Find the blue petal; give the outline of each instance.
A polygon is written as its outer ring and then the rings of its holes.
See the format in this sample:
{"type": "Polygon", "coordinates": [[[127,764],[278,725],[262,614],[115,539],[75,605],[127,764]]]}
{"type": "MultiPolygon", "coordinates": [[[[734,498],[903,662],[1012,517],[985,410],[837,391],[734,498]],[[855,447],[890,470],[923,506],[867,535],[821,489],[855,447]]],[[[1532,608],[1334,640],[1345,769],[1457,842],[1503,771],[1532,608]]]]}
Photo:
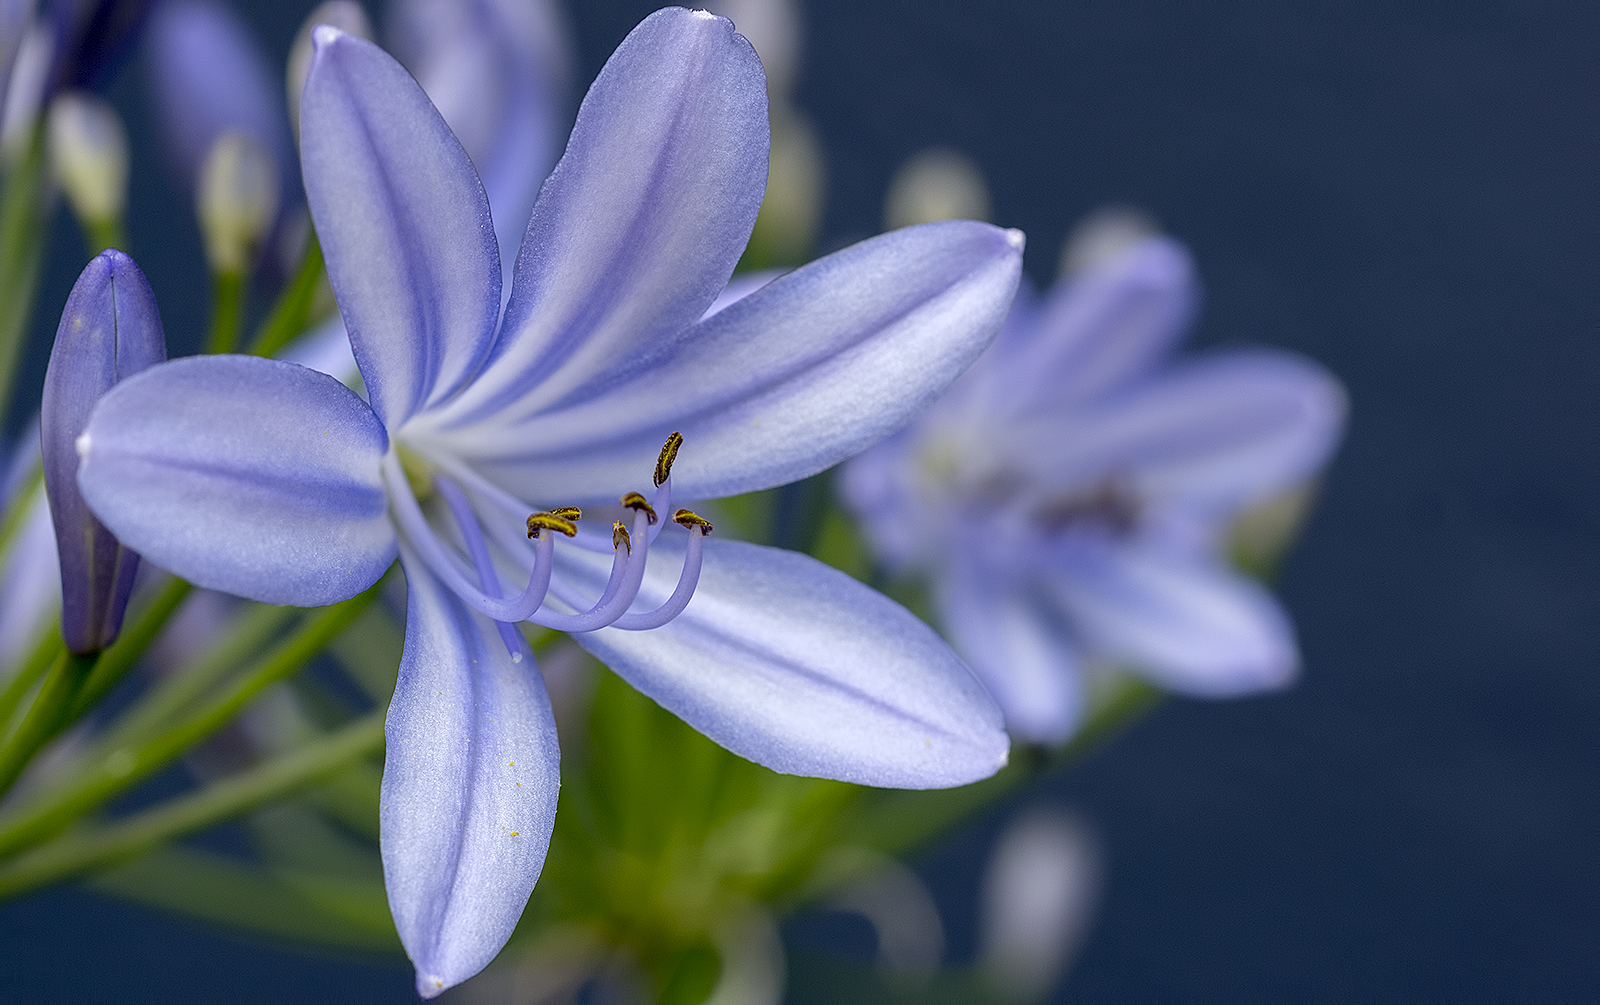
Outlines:
{"type": "Polygon", "coordinates": [[[490,346],[500,305],[500,262],[486,196],[466,154],[416,82],[392,58],[372,44],[326,25],[313,31],[315,53],[302,99],[302,156],[307,196],[334,292],[375,411],[392,430],[418,410],[453,393],[476,372],[490,346]]]}
{"type": "Polygon", "coordinates": [[[1103,657],[1130,665],[1166,688],[1196,696],[1227,697],[1283,687],[1293,679],[1299,663],[1292,625],[1277,602],[1256,583],[1228,569],[1216,560],[1154,545],[1129,544],[1124,546],[1084,547],[1063,561],[1047,583],[1088,649],[1103,657]]]}
{"type": "Polygon", "coordinates": [[[569,67],[564,20],[556,5],[546,0],[480,0],[466,4],[452,0],[405,0],[391,5],[392,51],[417,79],[465,149],[482,178],[492,211],[503,265],[513,263],[541,184],[559,156],[566,127],[569,67]]]}
{"type": "Polygon", "coordinates": [[[940,623],[957,650],[965,657],[1002,710],[1008,727],[1016,734],[1034,742],[1055,743],[1068,738],[1077,727],[1083,713],[1085,686],[1077,646],[1059,611],[1026,581],[982,573],[973,563],[958,561],[937,583],[940,623]]]}
{"type": "Polygon", "coordinates": [[[1011,446],[1044,490],[1090,487],[1108,476],[1126,477],[1136,494],[1152,500],[1173,500],[1210,513],[1230,514],[1234,508],[1277,494],[1311,476],[1327,461],[1342,433],[1346,404],[1341,385],[1319,365],[1291,353],[1259,350],[1223,353],[1178,367],[1135,385],[1087,410],[1071,414],[1046,412],[1034,418],[1011,446]]]}
{"type": "Polygon", "coordinates": [[[173,0],[155,8],[147,28],[150,50],[149,75],[169,154],[186,185],[193,188],[200,166],[212,143],[226,131],[248,132],[273,154],[284,174],[282,192],[294,192],[293,163],[281,78],[269,64],[245,25],[225,6],[201,0],[173,0]]]}
{"type": "Polygon", "coordinates": [[[58,559],[50,512],[41,487],[34,491],[32,499],[14,501],[28,509],[9,546],[0,556],[0,623],[0,680],[7,680],[10,673],[29,653],[58,611],[61,595],[58,559]]]}
{"type": "Polygon", "coordinates": [[[242,355],[184,358],[152,368],[115,386],[94,410],[80,447],[78,483],[93,512],[125,543],[152,562],[196,584],[268,603],[318,605],[349,598],[374,583],[394,560],[396,545],[380,474],[380,462],[388,447],[386,432],[366,404],[331,376],[288,363],[242,355]]]}
{"type": "Polygon", "coordinates": [[[765,78],[755,52],[730,22],[705,12],[668,7],[643,20],[610,57],[584,100],[565,154],[543,188],[525,236],[500,341],[488,368],[449,410],[454,423],[468,422],[511,407],[522,416],[559,401],[600,373],[636,359],[694,323],[723,289],[748,240],[766,186],[768,131],[765,78]]]}
{"type": "Polygon", "coordinates": [[[681,430],[685,441],[672,477],[681,498],[706,498],[745,492],[793,481],[829,467],[899,429],[950,385],[987,345],[1006,315],[1020,272],[1022,235],[971,221],[950,221],[901,230],[860,243],[788,274],[713,315],[639,362],[621,364],[586,391],[585,399],[511,426],[502,418],[452,435],[449,449],[469,458],[512,491],[541,502],[557,486],[564,502],[609,499],[641,485],[666,434],[681,430]]]}
{"type": "MultiPolygon", "coordinates": [[[[700,585],[684,613],[664,627],[640,633],[606,629],[574,638],[639,690],[728,750],[781,772],[902,788],[933,788],[960,785],[988,777],[1005,764],[1009,746],[998,709],[969,669],[933,631],[896,603],[846,575],[803,554],[713,538],[707,541],[700,585]]],[[[676,580],[684,535],[670,528],[651,546],[649,572],[636,610],[649,610],[665,599],[676,580]]],[[[602,588],[610,558],[558,548],[566,564],[560,572],[582,580],[592,596],[602,588]]]]}
{"type": "Polygon", "coordinates": [[[995,357],[988,365],[1004,373],[1005,391],[996,404],[1001,410],[1021,412],[1071,401],[1082,402],[1128,381],[1166,354],[1188,328],[1199,306],[1200,292],[1191,259],[1183,246],[1167,238],[1148,238],[1057,286],[1030,324],[997,340],[995,357]]]}
{"type": "Polygon", "coordinates": [[[100,397],[118,382],[166,359],[166,346],[154,295],[138,266],[125,254],[112,248],[96,256],[81,273],[65,305],[49,361],[42,398],[40,430],[44,477],[60,553],[63,592],[62,633],[68,648],[77,654],[98,651],[117,637],[138,566],[138,555],[127,550],[91,513],[78,489],[76,443],[100,397]]]}
{"type": "Polygon", "coordinates": [[[514,929],[542,867],[553,826],[559,787],[559,751],[551,708],[540,673],[531,659],[514,664],[493,623],[466,609],[411,555],[405,554],[408,592],[407,637],[397,685],[388,713],[380,817],[381,845],[389,903],[400,938],[416,968],[418,993],[428,999],[477,973],[493,959],[514,929]]]}

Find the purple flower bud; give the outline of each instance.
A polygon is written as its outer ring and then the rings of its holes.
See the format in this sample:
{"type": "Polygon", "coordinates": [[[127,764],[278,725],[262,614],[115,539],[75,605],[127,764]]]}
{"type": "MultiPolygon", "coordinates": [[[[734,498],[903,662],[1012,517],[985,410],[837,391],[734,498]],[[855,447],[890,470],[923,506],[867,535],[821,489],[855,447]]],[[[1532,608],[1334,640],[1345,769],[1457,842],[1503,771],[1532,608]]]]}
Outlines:
{"type": "Polygon", "coordinates": [[[89,654],[107,646],[119,632],[139,559],[93,516],[81,496],[77,482],[78,440],[99,397],[120,381],[166,358],[164,336],[154,296],[139,267],[125,254],[112,248],[95,257],[82,273],[67,300],[47,370],[43,395],[40,431],[46,489],[55,529],[62,573],[62,634],[70,651],[89,654]]]}

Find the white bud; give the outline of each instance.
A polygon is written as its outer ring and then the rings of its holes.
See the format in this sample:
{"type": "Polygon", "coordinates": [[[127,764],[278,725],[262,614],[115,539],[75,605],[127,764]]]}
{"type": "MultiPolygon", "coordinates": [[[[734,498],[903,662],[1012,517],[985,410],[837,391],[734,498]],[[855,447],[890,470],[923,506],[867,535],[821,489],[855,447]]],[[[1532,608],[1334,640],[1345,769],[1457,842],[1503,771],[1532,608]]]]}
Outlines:
{"type": "Polygon", "coordinates": [[[1143,210],[1130,205],[1110,205],[1092,212],[1075,226],[1064,243],[1059,264],[1059,276],[1066,277],[1088,267],[1115,257],[1142,239],[1160,234],[1162,229],[1155,218],[1143,210]]]}
{"type": "Polygon", "coordinates": [[[87,92],[73,91],[60,94],[50,104],[47,128],[47,142],[54,177],[80,220],[96,225],[120,220],[125,209],[129,168],[129,151],[126,131],[116,111],[104,99],[87,92]]]}
{"type": "Polygon", "coordinates": [[[371,40],[373,35],[370,21],[361,5],[353,0],[329,0],[315,8],[302,24],[293,43],[287,63],[286,85],[289,112],[294,135],[299,140],[301,96],[309,73],[313,53],[312,30],[319,25],[327,23],[347,33],[371,40]]]}
{"type": "Polygon", "coordinates": [[[1101,858],[1096,840],[1083,824],[1060,812],[1034,812],[1012,823],[999,839],[984,877],[980,938],[981,965],[995,989],[1015,1000],[1041,1000],[1064,973],[1085,933],[1098,899],[1101,877],[1101,858]]]}
{"type": "Polygon", "coordinates": [[[246,133],[234,131],[222,134],[212,145],[202,165],[196,194],[198,215],[209,264],[215,273],[244,273],[250,265],[256,249],[275,218],[279,200],[279,168],[272,154],[258,141],[246,133]]]}
{"type": "Polygon", "coordinates": [[[885,228],[890,229],[943,220],[956,219],[989,220],[991,204],[987,187],[979,168],[965,155],[950,148],[931,148],[915,155],[902,165],[892,180],[885,203],[885,228]]]}

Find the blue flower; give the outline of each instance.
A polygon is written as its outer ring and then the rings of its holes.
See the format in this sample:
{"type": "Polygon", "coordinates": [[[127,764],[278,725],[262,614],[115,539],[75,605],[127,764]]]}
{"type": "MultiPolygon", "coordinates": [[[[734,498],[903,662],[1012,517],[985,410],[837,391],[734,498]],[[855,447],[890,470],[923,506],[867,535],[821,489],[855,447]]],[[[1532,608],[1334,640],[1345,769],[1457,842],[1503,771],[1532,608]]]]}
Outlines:
{"type": "Polygon", "coordinates": [[[882,236],[799,269],[701,322],[747,242],[766,180],[767,116],[763,73],[750,45],[714,15],[671,7],[644,20],[611,57],[585,99],[568,145],[534,208],[502,318],[500,256],[484,190],[463,150],[413,79],[376,46],[321,26],[301,115],[305,191],[371,406],[331,377],[285,362],[228,355],[172,361],[122,383],[101,401],[80,444],[79,483],[98,517],[148,560],[202,585],[273,603],[325,604],[373,584],[398,554],[408,581],[407,643],[388,719],[380,839],[392,913],[429,997],[484,967],[511,932],[543,863],[557,801],[558,752],[547,695],[510,622],[526,620],[567,631],[647,695],[732,751],[781,771],[903,787],[950,786],[988,776],[1007,758],[1000,712],[955,653],[899,605],[805,556],[711,538],[686,511],[674,526],[672,501],[751,491],[814,474],[901,427],[975,360],[1004,318],[1020,272],[1021,235],[974,223],[937,224],[882,236]],[[568,506],[619,505],[623,519],[600,535],[584,530],[568,506]]]}
{"type": "Polygon", "coordinates": [[[1193,695],[1225,696],[1282,686],[1299,663],[1291,625],[1277,603],[1256,583],[1231,570],[1221,556],[1225,531],[1236,515],[1313,477],[1338,442],[1346,403],[1338,381],[1304,358],[1266,350],[1220,352],[1172,362],[1166,357],[1192,318],[1199,295],[1188,255],[1170,239],[1147,238],[1060,284],[1041,306],[1020,297],[1002,335],[967,375],[914,425],[850,462],[840,483],[844,497],[865,522],[873,548],[889,568],[931,575],[940,622],[998,701],[1015,734],[1050,743],[1071,735],[1083,714],[1086,661],[1135,669],[1166,688],[1193,695]]]}

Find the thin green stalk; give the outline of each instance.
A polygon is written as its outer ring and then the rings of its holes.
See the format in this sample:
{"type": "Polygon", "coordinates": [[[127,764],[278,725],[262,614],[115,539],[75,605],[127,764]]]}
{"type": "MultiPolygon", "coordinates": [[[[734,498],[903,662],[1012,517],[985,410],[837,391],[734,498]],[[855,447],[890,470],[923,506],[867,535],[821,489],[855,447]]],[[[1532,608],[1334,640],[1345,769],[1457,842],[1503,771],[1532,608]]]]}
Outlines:
{"type": "Polygon", "coordinates": [[[101,742],[102,750],[126,746],[153,735],[179,716],[226,675],[266,648],[274,635],[301,612],[296,609],[263,605],[250,605],[244,612],[232,619],[217,641],[179,671],[147,694],[133,707],[121,716],[101,742]]]}
{"type": "Polygon", "coordinates": [[[225,271],[214,275],[213,284],[212,324],[207,346],[207,353],[227,353],[236,351],[243,314],[246,289],[246,278],[241,272],[225,271]]]}
{"type": "Polygon", "coordinates": [[[57,621],[47,629],[33,651],[0,693],[0,743],[10,739],[8,727],[23,699],[55,662],[63,646],[57,621]]]}
{"type": "Polygon", "coordinates": [[[129,251],[129,244],[122,220],[118,218],[80,223],[91,258],[109,248],[115,248],[125,252],[129,251]]]}
{"type": "Polygon", "coordinates": [[[94,664],[95,656],[75,654],[63,648],[59,652],[46,675],[37,697],[18,730],[0,750],[0,792],[7,791],[37,751],[60,731],[69,720],[71,706],[94,664]]]}
{"type": "Polygon", "coordinates": [[[121,679],[164,627],[193,588],[190,583],[173,577],[131,623],[125,624],[117,640],[101,653],[72,707],[71,715],[74,720],[86,712],[121,679]]]}
{"type": "Polygon", "coordinates": [[[4,555],[22,528],[31,510],[36,491],[43,481],[43,465],[36,463],[28,475],[17,488],[6,509],[3,522],[0,522],[0,556],[4,555]]]}
{"type": "Polygon", "coordinates": [[[0,867],[0,897],[6,897],[137,856],[185,834],[196,832],[296,791],[335,774],[383,746],[384,711],[379,709],[306,746],[213,784],[197,792],[164,803],[100,829],[63,836],[0,867]]]}
{"type": "Polygon", "coordinates": [[[279,296],[270,315],[260,326],[249,348],[250,353],[263,356],[272,356],[309,327],[315,305],[317,289],[324,271],[324,257],[314,231],[308,237],[307,246],[296,274],[279,296]]]}
{"type": "Polygon", "coordinates": [[[49,195],[42,121],[34,125],[17,159],[8,166],[0,199],[0,422],[8,413],[18,364],[26,337],[38,289],[46,241],[48,217],[53,201],[49,195]]]}
{"type": "Polygon", "coordinates": [[[77,776],[51,788],[0,821],[0,855],[9,854],[54,834],[99,804],[169,763],[176,757],[226,724],[259,691],[299,670],[360,613],[376,594],[376,585],[356,597],[318,611],[297,632],[256,663],[229,688],[165,732],[145,742],[111,749],[77,776]]]}

